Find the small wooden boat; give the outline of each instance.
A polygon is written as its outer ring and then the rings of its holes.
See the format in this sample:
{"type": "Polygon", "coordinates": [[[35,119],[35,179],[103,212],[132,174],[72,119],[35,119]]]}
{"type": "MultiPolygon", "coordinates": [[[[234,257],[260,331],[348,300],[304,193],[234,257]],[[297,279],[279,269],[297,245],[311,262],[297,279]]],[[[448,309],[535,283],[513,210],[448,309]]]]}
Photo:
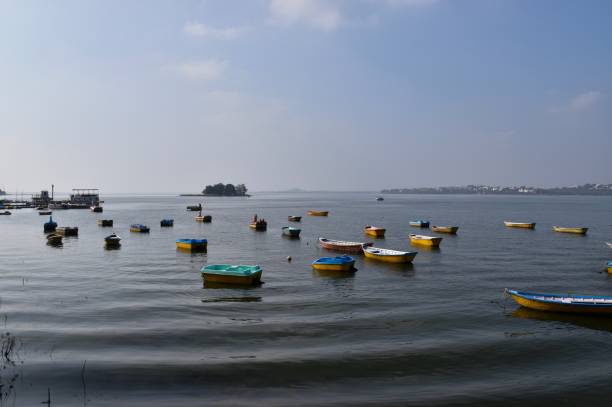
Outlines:
{"type": "Polygon", "coordinates": [[[209,223],[212,221],[212,216],[210,215],[201,215],[201,214],[197,216],[196,215],[195,220],[196,222],[209,223]]]}
{"type": "Polygon", "coordinates": [[[519,291],[506,289],[505,292],[509,294],[518,304],[527,308],[543,311],[559,312],[580,313],[612,314],[612,296],[570,295],[539,293],[519,291]]]}
{"type": "Polygon", "coordinates": [[[250,227],[251,228],[257,231],[263,231],[267,230],[267,223],[264,218],[259,219],[257,215],[258,214],[255,214],[252,219],[249,225],[250,227]]]}
{"type": "Polygon", "coordinates": [[[57,227],[57,223],[53,221],[52,216],[50,216],[49,221],[45,223],[44,222],[43,228],[45,233],[52,232],[54,232],[55,231],[57,227]]]}
{"type": "Polygon", "coordinates": [[[102,207],[98,205],[93,205],[95,206],[91,206],[90,208],[92,212],[99,213],[103,212],[103,207],[102,207]]]}
{"type": "Polygon", "coordinates": [[[299,237],[301,230],[302,229],[290,227],[282,227],[282,234],[285,236],[296,238],[299,237]]]}
{"type": "Polygon", "coordinates": [[[416,221],[411,221],[410,220],[409,225],[413,227],[428,228],[430,225],[430,221],[418,220],[416,221]]]}
{"type": "Polygon", "coordinates": [[[112,227],[114,223],[112,219],[98,219],[96,224],[102,227],[112,227]]]}
{"type": "Polygon", "coordinates": [[[162,219],[160,222],[160,227],[173,227],[173,224],[174,220],[172,219],[162,219]]]}
{"type": "Polygon", "coordinates": [[[47,244],[55,246],[61,245],[62,243],[63,236],[58,234],[52,233],[47,236],[47,244]]]}
{"type": "Polygon", "coordinates": [[[142,224],[132,224],[130,227],[130,232],[139,233],[148,233],[150,232],[150,228],[149,227],[142,224]]]}
{"type": "Polygon", "coordinates": [[[262,274],[263,271],[259,265],[240,265],[217,264],[205,266],[200,270],[204,279],[204,282],[228,284],[251,285],[260,283],[262,274]]]}
{"type": "Polygon", "coordinates": [[[54,233],[64,236],[78,236],[78,227],[57,227],[54,233]]]}
{"type": "Polygon", "coordinates": [[[536,225],[536,223],[522,222],[518,222],[504,221],[505,226],[508,227],[515,228],[519,228],[534,229],[536,225]]]}
{"type": "Polygon", "coordinates": [[[434,232],[440,233],[455,234],[457,233],[459,227],[457,226],[432,226],[431,229],[434,232]]]}
{"type": "Polygon", "coordinates": [[[176,249],[186,250],[194,252],[199,251],[207,251],[207,239],[176,239],[176,249]]]}
{"type": "Polygon", "coordinates": [[[300,222],[302,217],[300,216],[288,216],[288,221],[293,222],[300,222]]]}
{"type": "Polygon", "coordinates": [[[553,230],[556,232],[563,233],[567,233],[578,234],[583,235],[587,233],[588,229],[589,228],[583,227],[569,227],[553,226],[553,230]]]}
{"type": "Polygon", "coordinates": [[[385,228],[376,227],[374,226],[366,225],[364,228],[364,233],[369,236],[376,238],[384,238],[386,230],[385,228]]]}
{"type": "Polygon", "coordinates": [[[319,237],[319,242],[320,246],[325,249],[348,253],[359,254],[363,252],[363,248],[364,244],[371,247],[372,243],[355,242],[335,240],[323,238],[319,237]]]}
{"type": "Polygon", "coordinates": [[[187,206],[187,210],[190,211],[201,211],[202,209],[202,205],[200,204],[196,205],[193,205],[187,206]]]}
{"type": "Polygon", "coordinates": [[[51,215],[52,213],[52,211],[48,210],[42,210],[38,212],[40,216],[41,215],[51,215]]]}
{"type": "Polygon", "coordinates": [[[411,243],[417,245],[427,246],[432,247],[437,247],[439,246],[442,239],[441,237],[435,237],[422,235],[410,234],[409,237],[411,243]]]}
{"type": "Polygon", "coordinates": [[[307,212],[309,216],[328,216],[329,212],[330,211],[322,211],[314,210],[310,210],[307,212]]]}
{"type": "Polygon", "coordinates": [[[378,197],[377,196],[376,201],[380,201],[378,202],[383,201],[384,201],[384,198],[382,197],[378,197]]]}
{"type": "Polygon", "coordinates": [[[353,271],[354,267],[355,259],[350,256],[339,256],[335,257],[326,257],[320,258],[315,261],[311,264],[313,269],[317,270],[330,271],[353,271]]]}
{"type": "Polygon", "coordinates": [[[121,244],[120,243],[121,239],[116,233],[112,233],[112,234],[106,237],[105,236],[104,242],[105,240],[105,246],[108,248],[115,248],[120,246],[121,244]]]}
{"type": "Polygon", "coordinates": [[[607,267],[607,272],[610,274],[612,274],[612,260],[610,260],[609,262],[608,260],[607,267]]]}
{"type": "Polygon", "coordinates": [[[9,211],[2,211],[4,212],[0,212],[0,215],[11,215],[11,212],[9,211]]]}
{"type": "Polygon", "coordinates": [[[366,258],[368,258],[384,262],[395,263],[410,263],[414,259],[418,252],[408,252],[386,249],[364,246],[363,248],[363,252],[366,258]]]}

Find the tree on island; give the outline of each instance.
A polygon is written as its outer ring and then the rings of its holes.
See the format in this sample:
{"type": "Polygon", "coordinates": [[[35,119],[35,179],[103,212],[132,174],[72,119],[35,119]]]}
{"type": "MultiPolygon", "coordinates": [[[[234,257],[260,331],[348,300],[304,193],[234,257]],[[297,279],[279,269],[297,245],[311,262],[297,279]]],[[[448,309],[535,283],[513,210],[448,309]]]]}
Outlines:
{"type": "Polygon", "coordinates": [[[227,184],[220,183],[213,185],[207,185],[201,193],[205,195],[222,196],[245,196],[247,191],[247,187],[243,184],[239,184],[235,186],[232,184],[227,184]]]}

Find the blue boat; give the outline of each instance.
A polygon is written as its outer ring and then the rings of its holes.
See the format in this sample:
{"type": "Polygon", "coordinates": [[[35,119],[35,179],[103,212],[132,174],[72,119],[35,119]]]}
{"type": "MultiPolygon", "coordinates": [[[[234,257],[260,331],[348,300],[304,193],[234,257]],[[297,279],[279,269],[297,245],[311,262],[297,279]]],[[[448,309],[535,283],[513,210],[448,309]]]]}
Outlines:
{"type": "Polygon", "coordinates": [[[130,226],[130,230],[131,232],[140,233],[149,233],[150,231],[149,227],[141,224],[133,224],[130,226]]]}
{"type": "Polygon", "coordinates": [[[354,266],[355,260],[353,257],[344,255],[346,256],[326,257],[320,258],[312,263],[312,267],[316,270],[335,271],[354,271],[354,266]]]}
{"type": "Polygon", "coordinates": [[[44,224],[44,232],[53,232],[55,231],[57,227],[57,223],[53,221],[52,216],[50,216],[49,221],[45,223],[44,224]]]}
{"type": "Polygon", "coordinates": [[[541,311],[583,313],[612,314],[612,296],[600,296],[569,294],[556,294],[528,292],[506,289],[505,292],[511,296],[518,304],[524,307],[541,311]]]}
{"type": "Polygon", "coordinates": [[[162,221],[161,219],[160,226],[163,227],[173,227],[173,219],[163,219],[162,221]]]}
{"type": "Polygon", "coordinates": [[[176,245],[177,249],[193,251],[207,251],[207,239],[176,239],[176,245]]]}
{"type": "Polygon", "coordinates": [[[410,226],[424,228],[428,228],[430,225],[430,221],[418,220],[416,221],[411,221],[409,222],[410,226]]]}

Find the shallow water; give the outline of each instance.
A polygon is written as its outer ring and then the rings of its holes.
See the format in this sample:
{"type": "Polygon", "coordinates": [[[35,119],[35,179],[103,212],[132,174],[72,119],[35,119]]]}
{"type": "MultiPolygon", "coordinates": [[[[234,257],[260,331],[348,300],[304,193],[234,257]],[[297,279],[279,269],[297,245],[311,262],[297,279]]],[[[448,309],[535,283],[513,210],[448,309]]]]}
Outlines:
{"type": "Polygon", "coordinates": [[[79,226],[79,238],[66,238],[62,248],[47,247],[41,225],[48,219],[29,209],[13,211],[13,215],[0,217],[0,344],[10,351],[0,356],[1,405],[39,405],[51,395],[51,405],[130,406],[173,405],[432,405],[455,404],[484,405],[604,403],[612,368],[607,355],[612,354],[612,319],[539,313],[520,309],[503,295],[503,287],[555,292],[575,292],[612,295],[612,282],[604,268],[612,253],[602,242],[612,240],[612,199],[608,197],[391,196],[378,203],[370,193],[276,193],[244,198],[206,198],[205,213],[213,216],[212,224],[198,224],[184,207],[201,199],[170,196],[105,196],[104,214],[83,210],[55,211],[54,218],[62,226],[79,226]],[[317,247],[317,237],[370,241],[361,230],[366,223],[387,228],[387,238],[375,241],[377,246],[419,252],[412,266],[383,264],[357,257],[355,274],[332,276],[312,272],[310,262],[329,253],[317,247]],[[205,288],[199,271],[203,265],[218,263],[261,264],[264,284],[253,288],[205,288]],[[459,224],[458,236],[444,236],[440,251],[410,246],[407,234],[426,231],[408,227],[409,220],[428,219],[437,225],[459,224]],[[209,253],[193,255],[175,251],[175,238],[208,237],[209,253]],[[304,214],[309,209],[330,209],[330,217],[303,217],[301,225],[286,222],[288,214],[304,214]],[[551,232],[554,224],[591,227],[586,237],[551,232]],[[103,250],[103,238],[113,230],[124,238],[120,250],[103,250]],[[268,232],[254,232],[247,225],[254,212],[269,221],[268,232]],[[504,228],[503,220],[538,222],[535,231],[504,228]],[[281,237],[281,227],[289,225],[303,229],[299,241],[281,237]],[[142,235],[128,232],[129,223],[149,224],[152,233],[142,235]],[[97,227],[95,219],[114,218],[115,228],[97,227]],[[160,219],[175,218],[174,228],[159,228],[160,219]]]}

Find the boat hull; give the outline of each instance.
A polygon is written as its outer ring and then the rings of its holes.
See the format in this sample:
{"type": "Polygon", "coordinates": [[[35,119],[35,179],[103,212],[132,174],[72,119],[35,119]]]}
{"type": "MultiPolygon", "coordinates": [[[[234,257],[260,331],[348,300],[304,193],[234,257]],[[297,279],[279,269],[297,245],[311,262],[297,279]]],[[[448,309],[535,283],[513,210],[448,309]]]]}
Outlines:
{"type": "Polygon", "coordinates": [[[313,263],[312,266],[313,269],[321,271],[352,271],[354,268],[354,262],[350,263],[342,264],[321,264],[313,263]]]}
{"type": "Polygon", "coordinates": [[[414,222],[409,222],[409,225],[412,227],[425,228],[429,228],[430,223],[428,221],[426,222],[421,221],[418,221],[414,222]]]}
{"type": "Polygon", "coordinates": [[[386,230],[387,229],[381,228],[364,228],[364,233],[368,236],[376,238],[384,238],[386,230]]]}
{"type": "Polygon", "coordinates": [[[204,272],[202,274],[205,283],[233,284],[238,285],[254,285],[260,283],[261,279],[262,271],[260,271],[255,273],[248,276],[236,276],[226,275],[204,272]]]}
{"type": "Polygon", "coordinates": [[[319,241],[320,246],[325,249],[340,252],[355,254],[359,254],[363,252],[362,248],[364,243],[354,242],[350,242],[353,244],[340,244],[336,241],[320,238],[319,241]]]}
{"type": "Polygon", "coordinates": [[[194,243],[180,242],[176,242],[176,248],[181,250],[192,251],[207,251],[207,243],[194,243]]]}
{"type": "Polygon", "coordinates": [[[150,231],[149,229],[133,228],[131,226],[130,231],[130,232],[137,233],[149,233],[150,231]]]}
{"type": "Polygon", "coordinates": [[[62,236],[78,236],[78,228],[76,227],[58,227],[55,229],[55,233],[62,236]]]}
{"type": "Polygon", "coordinates": [[[261,224],[251,223],[250,225],[249,223],[249,227],[254,230],[259,231],[266,231],[267,229],[267,225],[261,224]]]}
{"type": "Polygon", "coordinates": [[[589,228],[579,227],[565,227],[553,226],[553,229],[555,232],[562,233],[578,234],[583,235],[587,233],[588,229],[589,228]]]}
{"type": "Polygon", "coordinates": [[[413,252],[399,255],[383,255],[369,252],[364,250],[365,257],[371,259],[383,262],[392,263],[411,263],[415,257],[417,253],[413,252]]]}
{"type": "Polygon", "coordinates": [[[512,290],[508,291],[515,302],[522,306],[527,308],[541,311],[569,313],[592,314],[607,314],[612,315],[612,304],[603,305],[591,304],[566,304],[558,302],[544,301],[526,297],[524,294],[512,290]]]}
{"type": "Polygon", "coordinates": [[[442,240],[442,238],[436,238],[436,237],[425,239],[411,236],[409,239],[410,239],[411,244],[416,245],[431,247],[439,247],[440,244],[442,240]]]}
{"type": "Polygon", "coordinates": [[[301,216],[289,216],[288,219],[288,221],[293,222],[301,222],[301,216]]]}
{"type": "Polygon", "coordinates": [[[434,232],[438,233],[455,234],[457,233],[459,227],[455,226],[432,226],[431,229],[434,232]]]}
{"type": "Polygon", "coordinates": [[[282,233],[283,235],[288,237],[297,238],[300,236],[301,230],[302,229],[295,229],[283,228],[282,233]]]}
{"type": "Polygon", "coordinates": [[[308,210],[308,215],[311,216],[328,216],[329,212],[330,211],[318,211],[310,210],[309,212],[308,210]]]}
{"type": "Polygon", "coordinates": [[[535,229],[536,223],[513,222],[511,222],[505,221],[504,223],[506,227],[513,228],[533,229],[535,229]]]}
{"type": "Polygon", "coordinates": [[[98,220],[97,223],[99,226],[104,227],[112,227],[114,223],[113,220],[109,220],[105,219],[103,220],[98,220]]]}

